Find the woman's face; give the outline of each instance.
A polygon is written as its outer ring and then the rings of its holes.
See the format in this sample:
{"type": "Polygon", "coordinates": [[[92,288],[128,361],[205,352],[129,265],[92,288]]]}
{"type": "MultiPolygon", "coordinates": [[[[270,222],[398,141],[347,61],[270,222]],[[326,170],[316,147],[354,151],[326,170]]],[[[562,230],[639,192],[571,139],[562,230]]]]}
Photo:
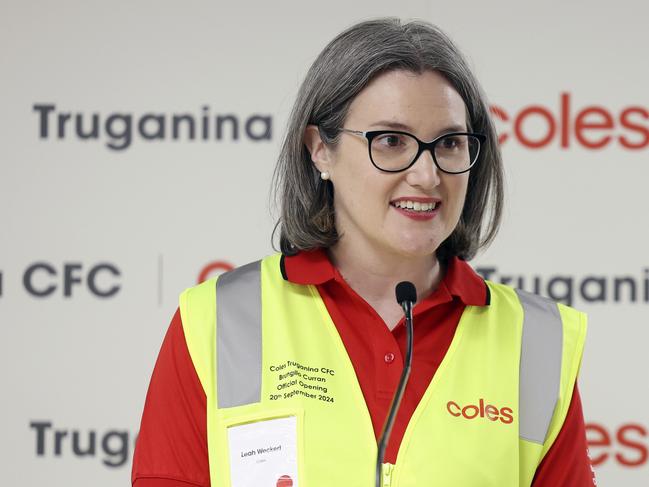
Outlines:
{"type": "MultiPolygon", "coordinates": [[[[401,173],[386,173],[375,168],[369,159],[367,141],[364,137],[342,132],[338,145],[333,149],[325,147],[320,151],[310,151],[319,170],[328,172],[334,188],[334,202],[337,230],[345,247],[351,246],[360,250],[408,257],[430,256],[456,227],[464,204],[469,174],[453,174],[442,173],[435,165],[429,150],[422,153],[413,166],[401,173]],[[414,211],[401,208],[408,201],[436,205],[432,211],[414,211]]],[[[343,128],[359,131],[392,129],[409,132],[423,141],[430,141],[442,134],[455,131],[466,131],[466,108],[461,97],[444,77],[432,70],[420,74],[399,70],[380,75],[367,85],[352,102],[343,128]]]]}

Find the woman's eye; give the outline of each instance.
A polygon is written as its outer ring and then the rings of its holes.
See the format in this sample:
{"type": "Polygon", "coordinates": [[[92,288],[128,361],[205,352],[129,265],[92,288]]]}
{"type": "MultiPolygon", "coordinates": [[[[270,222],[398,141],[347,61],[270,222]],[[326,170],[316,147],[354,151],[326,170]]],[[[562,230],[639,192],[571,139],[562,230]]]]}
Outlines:
{"type": "Polygon", "coordinates": [[[380,137],[380,141],[384,146],[391,147],[397,147],[402,144],[402,138],[397,134],[387,134],[385,135],[380,137]]]}
{"type": "Polygon", "coordinates": [[[456,149],[462,146],[462,137],[460,136],[455,136],[451,137],[447,137],[443,139],[442,140],[442,147],[445,149],[456,149]]]}
{"type": "Polygon", "coordinates": [[[459,145],[459,141],[456,138],[452,137],[448,137],[443,140],[443,144],[444,148],[450,149],[455,147],[459,145]]]}

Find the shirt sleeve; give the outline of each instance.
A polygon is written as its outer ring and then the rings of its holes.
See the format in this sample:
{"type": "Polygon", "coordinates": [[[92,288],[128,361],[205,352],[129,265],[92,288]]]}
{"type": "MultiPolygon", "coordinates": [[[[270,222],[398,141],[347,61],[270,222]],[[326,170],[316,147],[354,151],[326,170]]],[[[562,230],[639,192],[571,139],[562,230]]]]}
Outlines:
{"type": "Polygon", "coordinates": [[[588,454],[584,420],[579,392],[576,383],[566,418],[559,434],[537,469],[533,482],[531,487],[592,487],[596,485],[595,478],[588,454]]]}
{"type": "Polygon", "coordinates": [[[207,442],[206,405],[206,396],[193,365],[186,343],[179,311],[177,310],[173,317],[160,350],[149,386],[134,454],[132,472],[132,483],[134,487],[210,487],[207,442]]]}

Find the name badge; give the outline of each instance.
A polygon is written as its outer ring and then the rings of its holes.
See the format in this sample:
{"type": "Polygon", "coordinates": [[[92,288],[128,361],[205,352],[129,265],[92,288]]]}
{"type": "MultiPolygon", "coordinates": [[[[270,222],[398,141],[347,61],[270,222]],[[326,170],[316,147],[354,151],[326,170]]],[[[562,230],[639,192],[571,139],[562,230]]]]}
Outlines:
{"type": "Polygon", "coordinates": [[[297,439],[297,417],[290,416],[232,426],[228,427],[228,434],[230,457],[230,474],[232,487],[298,487],[297,439]]]}

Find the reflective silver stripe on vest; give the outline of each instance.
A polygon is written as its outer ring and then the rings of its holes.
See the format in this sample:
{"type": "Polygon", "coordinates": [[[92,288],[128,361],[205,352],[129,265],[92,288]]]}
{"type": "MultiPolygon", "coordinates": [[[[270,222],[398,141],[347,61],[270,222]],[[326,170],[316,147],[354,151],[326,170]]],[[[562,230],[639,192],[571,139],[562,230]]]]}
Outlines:
{"type": "Polygon", "coordinates": [[[545,442],[559,394],[561,375],[563,339],[563,329],[560,314],[556,303],[540,296],[516,290],[524,311],[520,367],[519,416],[519,434],[522,439],[541,444],[545,442]]]}
{"type": "Polygon", "coordinates": [[[262,359],[261,290],[261,261],[257,261],[223,274],[217,279],[216,290],[217,319],[216,342],[217,366],[217,404],[219,408],[225,408],[260,402],[261,397],[262,359]]]}

